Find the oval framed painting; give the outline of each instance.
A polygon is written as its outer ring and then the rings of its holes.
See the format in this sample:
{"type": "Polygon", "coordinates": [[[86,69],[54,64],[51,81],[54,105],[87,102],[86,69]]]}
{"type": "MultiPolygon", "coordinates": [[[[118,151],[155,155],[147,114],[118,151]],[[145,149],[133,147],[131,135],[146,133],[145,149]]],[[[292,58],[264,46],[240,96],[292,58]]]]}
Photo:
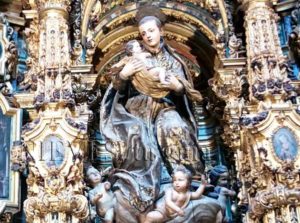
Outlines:
{"type": "Polygon", "coordinates": [[[279,128],[273,135],[272,140],[273,147],[275,153],[278,158],[283,161],[290,160],[295,160],[298,154],[298,141],[294,133],[290,129],[286,127],[281,127],[283,128],[279,128]]]}
{"type": "Polygon", "coordinates": [[[62,165],[65,159],[65,150],[66,150],[64,145],[65,145],[64,141],[59,137],[55,135],[48,135],[44,140],[42,143],[41,157],[42,159],[48,168],[54,167],[56,168],[60,168],[62,165]]]}

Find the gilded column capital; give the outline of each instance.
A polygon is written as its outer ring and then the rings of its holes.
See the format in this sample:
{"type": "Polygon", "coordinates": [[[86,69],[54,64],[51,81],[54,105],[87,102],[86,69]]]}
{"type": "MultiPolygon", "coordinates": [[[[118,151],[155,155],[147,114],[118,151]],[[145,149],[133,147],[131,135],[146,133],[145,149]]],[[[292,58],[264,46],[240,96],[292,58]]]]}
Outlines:
{"type": "MultiPolygon", "coordinates": [[[[38,112],[38,118],[23,126],[22,136],[27,147],[26,151],[31,155],[27,160],[29,174],[27,178],[28,196],[24,203],[24,210],[28,222],[40,223],[45,222],[80,222],[88,216],[88,201],[84,195],[83,172],[83,161],[87,146],[87,122],[88,110],[79,113],[75,112],[75,101],[72,89],[72,81],[71,77],[72,65],[70,35],[75,22],[78,28],[78,20],[74,20],[70,11],[79,5],[72,5],[70,0],[39,0],[30,4],[30,8],[34,10],[37,15],[30,23],[30,27],[25,29],[25,33],[29,47],[29,57],[26,62],[28,64],[29,70],[26,75],[28,81],[34,88],[30,87],[34,92],[34,105],[38,112]]],[[[14,147],[12,155],[15,166],[22,169],[22,164],[18,158],[23,155],[20,147],[14,147]]]]}
{"type": "Polygon", "coordinates": [[[241,145],[236,154],[236,164],[242,187],[239,193],[240,205],[248,205],[248,211],[245,219],[249,222],[291,222],[299,208],[298,200],[299,196],[299,156],[295,153],[298,143],[298,137],[297,126],[300,119],[295,105],[288,100],[297,94],[296,88],[288,77],[288,61],[282,50],[279,39],[278,24],[279,17],[273,8],[277,1],[269,0],[238,0],[245,12],[244,25],[246,32],[247,64],[248,68],[246,76],[249,82],[250,102],[243,105],[239,119],[241,145]]]}
{"type": "Polygon", "coordinates": [[[33,7],[37,7],[38,10],[41,11],[52,8],[59,9],[61,9],[67,11],[68,8],[71,2],[70,0],[37,0],[39,1],[35,1],[35,5],[30,4],[32,8],[33,7]]]}
{"type": "Polygon", "coordinates": [[[242,5],[242,9],[245,11],[246,11],[259,7],[265,7],[263,6],[271,7],[272,5],[276,5],[278,0],[238,0],[238,2],[242,5]]]}
{"type": "Polygon", "coordinates": [[[275,12],[271,6],[277,2],[264,0],[245,0],[239,2],[242,2],[245,12],[245,21],[244,25],[246,30],[247,54],[249,83],[251,87],[250,101],[256,102],[262,101],[269,102],[274,101],[274,94],[281,94],[283,101],[290,97],[294,92],[288,77],[288,72],[287,58],[283,53],[280,44],[278,33],[277,21],[279,20],[279,16],[275,12]]]}
{"type": "Polygon", "coordinates": [[[42,18],[48,14],[47,11],[51,13],[49,14],[53,14],[57,13],[63,15],[67,20],[68,16],[68,9],[71,3],[71,1],[69,0],[41,0],[35,1],[27,0],[23,2],[24,8],[28,10],[25,11],[31,11],[27,9],[36,10],[41,17],[42,18]]]}

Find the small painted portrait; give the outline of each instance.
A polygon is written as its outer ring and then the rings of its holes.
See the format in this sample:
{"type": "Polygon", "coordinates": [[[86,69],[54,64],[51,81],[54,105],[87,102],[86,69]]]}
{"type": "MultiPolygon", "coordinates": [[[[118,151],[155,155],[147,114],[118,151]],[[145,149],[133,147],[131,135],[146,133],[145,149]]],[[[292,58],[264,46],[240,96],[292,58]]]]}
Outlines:
{"type": "Polygon", "coordinates": [[[276,154],[278,158],[280,158],[282,160],[293,160],[296,158],[298,151],[298,144],[296,139],[293,133],[290,129],[284,127],[277,130],[273,137],[273,146],[276,154]]]}
{"type": "Polygon", "coordinates": [[[65,156],[65,150],[63,141],[61,139],[54,135],[51,135],[47,137],[42,144],[42,161],[45,161],[45,164],[49,167],[60,167],[64,160],[65,156]]]}

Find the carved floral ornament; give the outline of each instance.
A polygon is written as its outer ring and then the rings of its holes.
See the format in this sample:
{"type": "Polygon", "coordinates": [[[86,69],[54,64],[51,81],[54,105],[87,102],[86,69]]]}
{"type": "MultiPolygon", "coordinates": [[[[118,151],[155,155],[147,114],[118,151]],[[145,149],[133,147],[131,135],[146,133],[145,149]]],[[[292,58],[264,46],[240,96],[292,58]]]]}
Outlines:
{"type": "MultiPolygon", "coordinates": [[[[123,11],[120,15],[125,15],[127,10],[133,10],[140,6],[145,4],[141,2],[135,3],[130,2],[132,1],[112,1],[105,3],[98,1],[90,0],[84,2],[83,5],[84,14],[83,21],[83,25],[82,29],[83,31],[83,35],[86,35],[88,20],[92,22],[100,23],[100,19],[105,15],[108,15],[112,8],[123,7],[126,3],[126,7],[124,7],[123,11]]],[[[207,10],[210,12],[218,12],[222,17],[226,28],[227,24],[227,19],[225,11],[225,7],[221,2],[213,0],[207,0],[203,1],[178,1],[168,2],[160,1],[160,3],[152,3],[160,6],[159,7],[167,9],[168,8],[172,9],[173,8],[177,8],[185,12],[191,5],[190,9],[200,6],[198,10],[207,10]]],[[[114,10],[114,17],[119,14],[114,10]]]]}
{"type": "Polygon", "coordinates": [[[254,7],[257,7],[261,6],[266,5],[270,6],[275,5],[278,3],[278,0],[263,0],[259,1],[255,0],[238,0],[239,3],[242,4],[244,10],[250,9],[254,7]]]}
{"type": "MultiPolygon", "coordinates": [[[[249,216],[254,219],[260,219],[262,215],[265,215],[268,210],[273,211],[277,208],[284,212],[283,206],[292,204],[299,205],[299,189],[300,183],[298,174],[300,169],[299,162],[299,151],[300,147],[299,140],[299,134],[297,134],[300,124],[300,119],[293,104],[284,104],[279,103],[273,105],[269,112],[265,112],[265,114],[257,117],[253,114],[249,125],[242,125],[243,136],[242,150],[237,153],[237,165],[239,173],[239,177],[243,184],[239,197],[245,203],[249,203],[249,216]]],[[[277,217],[277,212],[274,212],[277,217]]]]}
{"type": "Polygon", "coordinates": [[[248,98],[249,93],[248,89],[249,85],[247,76],[244,67],[246,63],[245,58],[238,59],[240,60],[233,59],[223,60],[224,65],[225,64],[224,68],[219,68],[217,72],[212,79],[209,80],[209,84],[218,97],[223,100],[226,104],[224,109],[224,113],[222,119],[224,121],[223,125],[224,131],[222,138],[227,146],[233,149],[240,149],[241,143],[241,136],[240,117],[244,103],[248,98]],[[239,64],[236,63],[239,62],[239,64]]]}
{"type": "Polygon", "coordinates": [[[40,11],[47,10],[55,8],[60,9],[64,11],[67,11],[67,7],[69,6],[71,1],[69,0],[39,0],[37,1],[25,0],[23,3],[25,9],[30,9],[34,10],[36,9],[40,11]]]}
{"type": "Polygon", "coordinates": [[[88,215],[88,203],[86,197],[82,195],[84,186],[82,181],[83,177],[83,155],[85,154],[87,146],[86,141],[86,128],[83,128],[81,123],[74,121],[70,111],[62,108],[54,102],[44,108],[46,109],[39,113],[40,117],[36,122],[32,122],[32,126],[24,129],[23,135],[27,148],[27,159],[29,170],[29,175],[27,179],[28,193],[28,198],[24,204],[24,208],[28,222],[37,221],[51,221],[50,219],[56,218],[53,214],[57,212],[57,217],[61,222],[66,222],[67,218],[71,218],[75,221],[84,218],[88,215]]]}
{"type": "Polygon", "coordinates": [[[13,32],[13,28],[9,26],[8,22],[4,14],[0,12],[0,82],[5,82],[10,80],[14,74],[15,68],[17,61],[17,50],[15,41],[13,41],[12,36],[13,32]]]}

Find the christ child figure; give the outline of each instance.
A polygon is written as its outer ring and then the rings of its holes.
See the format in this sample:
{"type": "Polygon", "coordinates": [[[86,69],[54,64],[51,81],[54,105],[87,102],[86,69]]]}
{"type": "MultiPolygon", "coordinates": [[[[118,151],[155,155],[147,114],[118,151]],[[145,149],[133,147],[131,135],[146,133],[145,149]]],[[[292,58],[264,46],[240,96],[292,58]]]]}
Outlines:
{"type": "Polygon", "coordinates": [[[191,184],[192,178],[191,172],[183,166],[178,166],[173,173],[173,187],[168,189],[166,192],[164,200],[161,207],[159,207],[153,211],[149,212],[146,217],[145,223],[164,222],[172,219],[178,216],[184,216],[185,214],[184,209],[188,204],[190,200],[195,200],[201,198],[204,191],[207,183],[204,176],[202,176],[202,182],[198,189],[194,193],[189,190],[191,184]]]}
{"type": "Polygon", "coordinates": [[[164,68],[160,67],[153,67],[149,62],[148,57],[151,57],[151,54],[147,52],[144,52],[141,46],[137,40],[130,40],[126,45],[126,52],[127,56],[114,65],[113,64],[112,68],[116,68],[121,67],[128,63],[131,59],[136,58],[142,62],[145,66],[145,69],[141,70],[146,74],[148,74],[153,76],[159,80],[161,84],[167,84],[166,77],[166,71],[164,68]]]}

